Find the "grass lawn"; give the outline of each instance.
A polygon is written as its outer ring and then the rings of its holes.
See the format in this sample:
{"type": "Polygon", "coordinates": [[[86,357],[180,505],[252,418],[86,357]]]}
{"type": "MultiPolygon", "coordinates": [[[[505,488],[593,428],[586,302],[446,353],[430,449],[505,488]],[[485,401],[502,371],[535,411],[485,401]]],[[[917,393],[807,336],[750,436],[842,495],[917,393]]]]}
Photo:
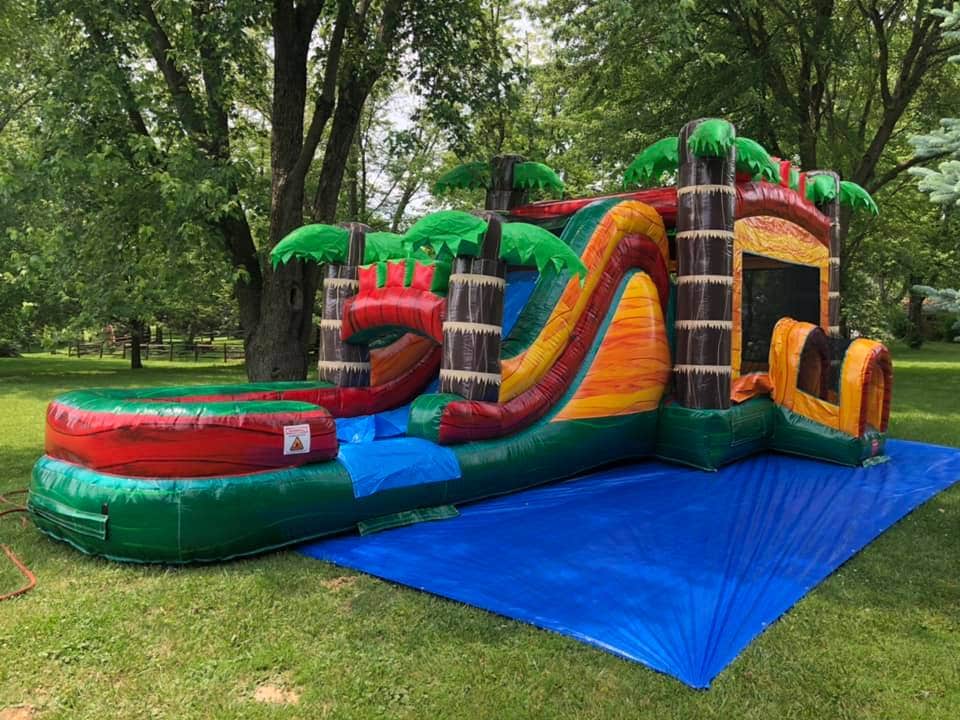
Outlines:
{"type": "MultiPolygon", "coordinates": [[[[705,692],[694,691],[670,678],[560,636],[286,552],[215,566],[177,569],[129,566],[88,558],[7,517],[0,524],[0,541],[11,545],[36,573],[40,584],[31,594],[0,605],[0,720],[112,718],[629,718],[960,718],[960,487],[954,487],[912,514],[833,575],[751,645],[705,692]]],[[[42,452],[44,408],[53,395],[76,387],[206,383],[242,379],[242,368],[160,362],[134,373],[122,361],[39,356],[0,362],[0,493],[27,485],[33,460],[42,452]]],[[[929,345],[917,352],[895,347],[894,436],[960,446],[960,345],[929,345]]],[[[0,593],[18,586],[21,578],[0,557],[0,593]]]]}

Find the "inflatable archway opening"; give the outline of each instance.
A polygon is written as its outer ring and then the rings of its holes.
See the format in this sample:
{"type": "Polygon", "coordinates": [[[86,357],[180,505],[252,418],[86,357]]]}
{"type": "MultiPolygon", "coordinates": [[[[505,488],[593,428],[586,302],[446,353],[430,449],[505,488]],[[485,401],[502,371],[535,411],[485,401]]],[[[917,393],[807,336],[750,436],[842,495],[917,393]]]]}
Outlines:
{"type": "Polygon", "coordinates": [[[772,386],[772,399],[779,405],[827,426],[859,438],[869,431],[885,432],[888,426],[892,383],[892,366],[888,350],[881,343],[861,338],[842,345],[842,354],[839,358],[838,386],[834,389],[830,384],[829,372],[832,364],[829,341],[822,329],[812,324],[784,318],[775,326],[770,352],[770,374],[772,386]]]}

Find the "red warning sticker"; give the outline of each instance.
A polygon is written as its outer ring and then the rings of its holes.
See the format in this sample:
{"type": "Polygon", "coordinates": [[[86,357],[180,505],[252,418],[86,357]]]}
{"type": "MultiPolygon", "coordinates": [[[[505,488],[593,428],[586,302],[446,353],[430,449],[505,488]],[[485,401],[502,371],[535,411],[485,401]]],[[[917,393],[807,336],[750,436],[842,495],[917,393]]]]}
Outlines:
{"type": "Polygon", "coordinates": [[[310,450],[310,442],[311,440],[310,427],[307,423],[298,425],[284,426],[284,449],[283,454],[288,455],[308,453],[310,450]]]}

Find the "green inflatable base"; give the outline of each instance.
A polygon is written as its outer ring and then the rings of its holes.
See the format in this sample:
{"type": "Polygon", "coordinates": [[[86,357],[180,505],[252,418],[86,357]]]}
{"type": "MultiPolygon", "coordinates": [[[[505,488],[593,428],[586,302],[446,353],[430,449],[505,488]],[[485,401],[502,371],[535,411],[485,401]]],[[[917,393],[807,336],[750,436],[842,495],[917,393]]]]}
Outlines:
{"type": "Polygon", "coordinates": [[[713,470],[754,453],[766,450],[773,432],[774,414],[774,404],[767,398],[753,398],[742,404],[723,410],[688,408],[671,402],[662,406],[657,438],[656,455],[660,458],[706,470],[713,470]]]}
{"type": "Polygon", "coordinates": [[[782,452],[814,458],[851,466],[860,465],[869,460],[884,455],[886,435],[870,428],[861,438],[854,437],[823,425],[780,406],[775,406],[774,413],[773,435],[770,440],[770,448],[782,452]]]}
{"type": "Polygon", "coordinates": [[[882,455],[885,444],[885,434],[870,429],[863,437],[857,438],[823,425],[775,404],[769,398],[759,397],[724,410],[686,408],[671,402],[662,406],[657,438],[656,455],[663,459],[707,470],[713,470],[751,454],[771,450],[852,466],[860,465],[868,460],[882,455]]]}
{"type": "Polygon", "coordinates": [[[281,470],[237,476],[184,479],[151,479],[110,475],[44,456],[36,464],[27,505],[39,530],[84,552],[126,562],[180,563],[220,561],[259,553],[359,527],[374,528],[409,511],[455,505],[581,474],[600,466],[651,454],[658,413],[648,413],[583,421],[540,422],[512,437],[454,446],[461,468],[460,479],[393,488],[357,498],[347,469],[337,460],[281,470]]]}

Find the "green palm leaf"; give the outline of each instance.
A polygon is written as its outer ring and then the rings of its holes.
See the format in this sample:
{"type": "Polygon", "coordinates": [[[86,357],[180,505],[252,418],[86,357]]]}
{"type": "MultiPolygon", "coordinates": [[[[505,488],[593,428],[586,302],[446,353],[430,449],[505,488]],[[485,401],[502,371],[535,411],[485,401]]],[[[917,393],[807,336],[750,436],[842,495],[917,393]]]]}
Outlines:
{"type": "Polygon", "coordinates": [[[513,169],[513,185],[515,189],[531,189],[552,190],[559,194],[563,192],[564,186],[563,181],[555,171],[545,164],[537,162],[523,162],[515,165],[513,169]]]}
{"type": "Polygon", "coordinates": [[[708,119],[697,126],[688,138],[688,147],[693,154],[699,157],[724,157],[734,145],[736,134],[733,125],[725,120],[717,119],[708,119]]]}
{"type": "Polygon", "coordinates": [[[388,232],[372,232],[365,235],[364,264],[407,257],[408,253],[404,235],[388,232]]]}
{"type": "Polygon", "coordinates": [[[636,156],[626,171],[623,182],[624,189],[634,186],[641,186],[655,184],[665,172],[675,172],[679,164],[679,142],[677,137],[668,137],[653,143],[636,156]]]}
{"type": "Polygon", "coordinates": [[[284,237],[271,251],[270,258],[275,270],[281,263],[285,264],[292,259],[307,260],[319,263],[332,262],[342,262],[346,261],[349,239],[349,231],[345,228],[324,224],[311,224],[302,226],[284,237]]]}
{"type": "Polygon", "coordinates": [[[440,194],[453,189],[472,189],[489,187],[490,181],[490,168],[488,163],[482,162],[473,162],[460,165],[441,176],[433,186],[433,194],[440,194]]]}
{"type": "Polygon", "coordinates": [[[582,283],[587,273],[587,269],[574,251],[558,237],[544,228],[529,223],[506,223],[502,227],[500,258],[508,263],[518,265],[530,265],[532,260],[541,274],[550,266],[558,272],[568,270],[579,275],[582,283]]]}
{"type": "Polygon", "coordinates": [[[795,191],[799,191],[799,181],[800,175],[799,171],[795,168],[791,166],[790,170],[789,181],[789,188],[795,191]]]}
{"type": "Polygon", "coordinates": [[[861,186],[856,183],[849,181],[840,181],[840,195],[839,202],[853,209],[863,208],[874,215],[879,215],[879,210],[875,202],[869,193],[861,186]]]}
{"type": "Polygon", "coordinates": [[[479,250],[487,225],[482,218],[462,211],[448,210],[434,213],[426,216],[413,225],[404,236],[404,243],[409,251],[424,246],[433,248],[438,256],[445,253],[450,256],[465,255],[475,255],[479,250]]]}
{"type": "Polygon", "coordinates": [[[807,199],[816,204],[822,204],[832,201],[837,198],[837,187],[833,175],[818,175],[811,177],[808,174],[806,185],[806,195],[807,199]]]}
{"type": "Polygon", "coordinates": [[[758,143],[750,138],[742,137],[736,137],[735,141],[736,151],[736,168],[738,172],[748,173],[754,178],[760,177],[771,182],[780,182],[780,173],[778,165],[774,163],[767,151],[758,143]]]}

